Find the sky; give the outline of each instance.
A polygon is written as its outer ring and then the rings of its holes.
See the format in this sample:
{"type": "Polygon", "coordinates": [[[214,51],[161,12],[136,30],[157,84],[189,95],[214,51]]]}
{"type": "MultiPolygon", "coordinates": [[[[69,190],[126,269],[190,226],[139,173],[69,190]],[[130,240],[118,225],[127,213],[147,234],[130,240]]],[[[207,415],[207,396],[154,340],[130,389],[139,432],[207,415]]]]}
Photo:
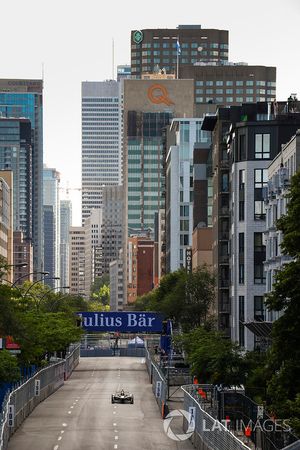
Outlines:
{"type": "Polygon", "coordinates": [[[41,78],[44,69],[44,161],[48,167],[54,167],[61,173],[61,186],[73,188],[69,193],[62,189],[60,198],[70,198],[73,203],[73,225],[81,225],[80,197],[81,177],[81,81],[101,81],[113,78],[112,59],[112,40],[114,40],[115,64],[130,64],[130,30],[150,28],[175,28],[180,24],[201,24],[203,28],[229,29],[229,61],[277,67],[277,100],[285,100],[292,93],[300,94],[300,69],[299,46],[300,0],[254,0],[247,2],[232,0],[215,0],[211,2],[200,0],[169,1],[153,0],[147,2],[140,0],[115,1],[87,0],[81,2],[74,0],[16,0],[1,2],[1,33],[0,78],[41,78]]]}

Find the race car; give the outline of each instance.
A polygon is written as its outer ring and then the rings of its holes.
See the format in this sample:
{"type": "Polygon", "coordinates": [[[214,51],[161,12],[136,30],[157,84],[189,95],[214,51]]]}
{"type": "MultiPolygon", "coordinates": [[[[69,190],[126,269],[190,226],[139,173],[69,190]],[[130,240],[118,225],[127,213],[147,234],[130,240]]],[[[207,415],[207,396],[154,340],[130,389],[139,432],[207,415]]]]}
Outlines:
{"type": "Polygon", "coordinates": [[[111,402],[114,403],[128,403],[133,404],[134,402],[134,397],[131,393],[127,392],[125,392],[122,388],[122,390],[117,392],[111,396],[111,402]]]}

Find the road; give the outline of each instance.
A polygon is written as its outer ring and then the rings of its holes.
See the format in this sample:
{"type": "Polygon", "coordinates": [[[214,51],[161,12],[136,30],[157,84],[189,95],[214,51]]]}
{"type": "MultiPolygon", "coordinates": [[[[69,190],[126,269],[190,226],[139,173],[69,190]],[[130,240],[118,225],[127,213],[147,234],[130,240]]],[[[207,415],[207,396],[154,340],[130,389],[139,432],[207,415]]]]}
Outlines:
{"type": "Polygon", "coordinates": [[[167,437],[163,430],[163,424],[156,401],[153,395],[143,358],[115,357],[98,358],[82,358],[79,364],[68,381],[60,389],[39,405],[25,421],[11,439],[8,450],[106,450],[114,449],[123,450],[171,450],[176,449],[189,450],[193,448],[189,441],[179,442],[174,441],[167,437]],[[111,404],[111,395],[117,388],[124,388],[134,394],[134,404],[111,404]]]}

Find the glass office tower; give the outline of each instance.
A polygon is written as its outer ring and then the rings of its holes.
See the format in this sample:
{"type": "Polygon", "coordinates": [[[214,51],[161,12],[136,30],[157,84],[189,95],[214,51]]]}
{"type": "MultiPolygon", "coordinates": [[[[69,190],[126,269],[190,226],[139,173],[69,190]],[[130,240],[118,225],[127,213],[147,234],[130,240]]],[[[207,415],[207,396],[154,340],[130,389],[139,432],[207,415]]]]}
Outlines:
{"type": "Polygon", "coordinates": [[[31,126],[32,166],[31,175],[32,173],[32,227],[33,249],[33,258],[34,270],[43,270],[43,165],[43,97],[42,99],[43,84],[43,80],[28,80],[0,79],[0,117],[5,118],[25,118],[30,120],[31,126]]]}

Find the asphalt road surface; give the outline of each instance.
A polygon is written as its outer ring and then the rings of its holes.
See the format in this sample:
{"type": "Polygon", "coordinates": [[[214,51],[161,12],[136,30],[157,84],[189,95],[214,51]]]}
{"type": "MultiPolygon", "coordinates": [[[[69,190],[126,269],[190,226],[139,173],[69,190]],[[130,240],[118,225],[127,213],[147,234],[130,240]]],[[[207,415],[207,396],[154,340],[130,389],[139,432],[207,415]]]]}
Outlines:
{"type": "Polygon", "coordinates": [[[164,433],[163,424],[157,404],[153,394],[143,358],[115,357],[98,358],[83,358],[69,380],[57,391],[37,407],[13,436],[10,441],[8,450],[108,450],[112,449],[125,450],[167,450],[180,449],[187,450],[193,448],[189,441],[177,442],[172,440],[164,433]],[[119,388],[123,388],[134,394],[134,404],[111,404],[111,394],[119,388]]]}

